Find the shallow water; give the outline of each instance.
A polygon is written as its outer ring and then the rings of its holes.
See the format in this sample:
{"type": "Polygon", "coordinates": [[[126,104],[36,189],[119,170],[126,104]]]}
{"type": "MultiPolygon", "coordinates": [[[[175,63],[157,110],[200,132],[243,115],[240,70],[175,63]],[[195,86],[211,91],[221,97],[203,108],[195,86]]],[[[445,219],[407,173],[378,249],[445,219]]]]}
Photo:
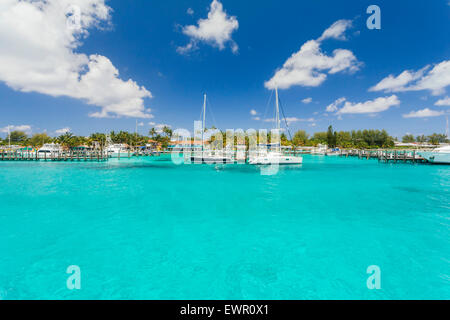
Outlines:
{"type": "Polygon", "coordinates": [[[7,299],[345,299],[450,299],[450,166],[377,163],[377,161],[335,157],[305,156],[301,168],[282,167],[279,173],[273,176],[262,176],[258,168],[244,165],[211,166],[195,165],[174,166],[167,158],[123,159],[102,163],[0,162],[0,298],[7,299]],[[381,270],[381,290],[369,290],[365,282],[369,276],[365,271],[369,265],[378,265],[381,270]],[[67,290],[68,265],[78,265],[81,269],[81,290],[67,290]]]}

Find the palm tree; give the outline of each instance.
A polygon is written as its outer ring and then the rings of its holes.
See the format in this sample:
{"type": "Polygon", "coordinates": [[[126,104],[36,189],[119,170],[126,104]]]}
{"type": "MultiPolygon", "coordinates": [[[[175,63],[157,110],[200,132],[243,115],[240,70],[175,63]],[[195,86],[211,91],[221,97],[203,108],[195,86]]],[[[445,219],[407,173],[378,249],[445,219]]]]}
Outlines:
{"type": "Polygon", "coordinates": [[[157,132],[155,128],[151,128],[150,132],[149,130],[149,134],[153,139],[157,134],[157,132]]]}
{"type": "Polygon", "coordinates": [[[173,132],[168,126],[164,126],[162,132],[163,130],[163,133],[167,136],[165,137],[171,138],[173,132]]]}

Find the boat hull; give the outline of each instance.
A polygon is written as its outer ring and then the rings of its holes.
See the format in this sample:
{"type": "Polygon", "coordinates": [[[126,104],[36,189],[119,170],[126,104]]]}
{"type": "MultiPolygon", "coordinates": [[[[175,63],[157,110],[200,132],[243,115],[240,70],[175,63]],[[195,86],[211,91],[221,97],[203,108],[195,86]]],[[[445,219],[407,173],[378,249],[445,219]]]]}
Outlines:
{"type": "Polygon", "coordinates": [[[109,155],[112,158],[127,158],[132,156],[134,154],[130,152],[131,153],[125,152],[110,152],[109,155]]]}
{"type": "Polygon", "coordinates": [[[234,160],[230,158],[214,157],[191,157],[191,162],[195,164],[197,163],[200,164],[230,164],[234,163],[234,160]]]}
{"type": "Polygon", "coordinates": [[[300,157],[282,157],[278,158],[268,157],[257,157],[259,158],[249,160],[249,164],[254,165],[270,165],[274,164],[283,165],[291,165],[302,164],[304,158],[300,157]]]}
{"type": "Polygon", "coordinates": [[[429,162],[431,163],[442,164],[450,164],[450,153],[432,152],[420,152],[422,153],[418,153],[429,162]]]}

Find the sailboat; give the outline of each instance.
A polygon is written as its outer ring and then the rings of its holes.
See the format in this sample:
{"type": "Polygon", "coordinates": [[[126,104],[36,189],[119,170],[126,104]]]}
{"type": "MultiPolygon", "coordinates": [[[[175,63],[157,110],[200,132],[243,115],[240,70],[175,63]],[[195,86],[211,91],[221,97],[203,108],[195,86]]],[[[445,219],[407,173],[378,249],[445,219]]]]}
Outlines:
{"type": "MultiPolygon", "coordinates": [[[[259,151],[255,157],[251,157],[248,163],[252,165],[269,165],[273,164],[288,165],[302,164],[303,160],[302,156],[292,156],[284,155],[281,151],[281,145],[277,145],[275,150],[267,150],[259,151]]],[[[276,128],[279,134],[281,129],[280,126],[279,101],[278,96],[278,90],[279,89],[275,88],[275,96],[276,101],[275,105],[276,111],[276,128]]]]}
{"type": "Polygon", "coordinates": [[[201,144],[201,152],[198,153],[194,152],[194,155],[191,157],[191,161],[195,163],[217,164],[232,163],[233,159],[222,150],[222,154],[213,153],[213,150],[205,150],[205,139],[204,135],[206,127],[206,107],[207,95],[204,93],[204,97],[202,113],[202,121],[201,144]]]}

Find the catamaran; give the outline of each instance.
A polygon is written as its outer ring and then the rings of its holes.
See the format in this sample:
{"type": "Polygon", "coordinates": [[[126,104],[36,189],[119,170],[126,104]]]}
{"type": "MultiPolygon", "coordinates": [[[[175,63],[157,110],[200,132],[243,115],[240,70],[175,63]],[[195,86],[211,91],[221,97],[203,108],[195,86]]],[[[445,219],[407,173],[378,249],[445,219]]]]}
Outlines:
{"type": "MultiPolygon", "coordinates": [[[[303,158],[300,156],[292,156],[286,155],[281,152],[281,147],[280,143],[276,143],[274,150],[267,150],[266,148],[262,149],[258,149],[256,156],[251,156],[248,163],[252,165],[269,165],[274,164],[287,165],[302,164],[303,158]]],[[[276,101],[275,106],[276,110],[276,115],[275,120],[276,124],[276,128],[279,134],[281,129],[280,124],[279,103],[278,94],[278,90],[276,87],[275,92],[275,97],[276,101]]]]}
{"type": "Polygon", "coordinates": [[[191,155],[191,161],[195,163],[217,164],[230,163],[234,163],[233,158],[229,154],[229,152],[222,150],[218,151],[210,150],[205,149],[205,139],[204,135],[206,126],[206,101],[207,97],[204,93],[204,97],[202,113],[202,121],[201,144],[201,150],[196,151],[192,157],[191,155]]]}

